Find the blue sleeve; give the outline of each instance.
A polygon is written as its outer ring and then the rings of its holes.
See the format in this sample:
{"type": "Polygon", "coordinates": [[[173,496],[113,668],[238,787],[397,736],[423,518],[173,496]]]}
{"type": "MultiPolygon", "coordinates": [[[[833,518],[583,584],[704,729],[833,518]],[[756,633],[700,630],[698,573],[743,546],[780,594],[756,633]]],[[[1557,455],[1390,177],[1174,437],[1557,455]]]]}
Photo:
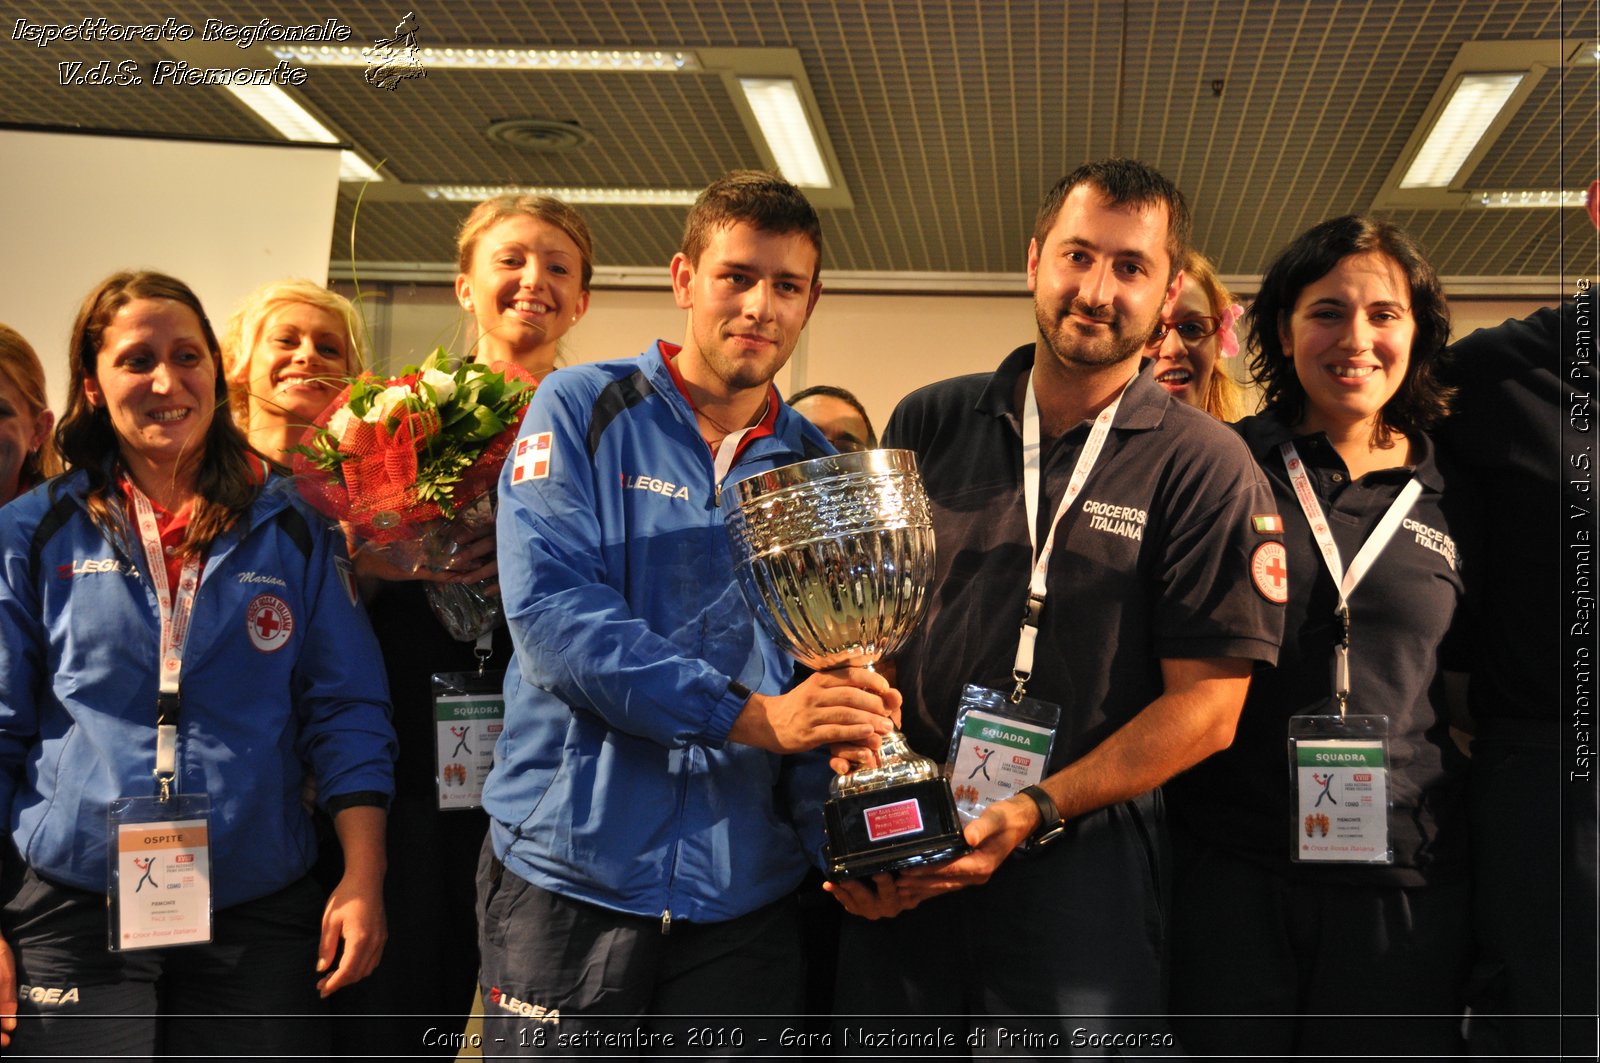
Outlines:
{"type": "Polygon", "coordinates": [[[805,855],[818,868],[824,869],[825,818],[823,807],[829,792],[829,784],[835,774],[829,764],[829,753],[824,749],[785,756],[779,783],[778,806],[787,811],[790,822],[799,836],[805,855]]]}
{"type": "Polygon", "coordinates": [[[519,481],[517,449],[502,471],[497,536],[502,598],[523,682],[548,691],[571,707],[593,711],[616,729],[674,748],[692,744],[720,747],[749,694],[707,662],[685,656],[633,612],[604,564],[598,473],[590,457],[587,436],[589,408],[582,388],[558,374],[538,389],[522,424],[518,442],[541,443],[548,432],[548,467],[537,470],[525,459],[519,481]]]}
{"type": "Polygon", "coordinates": [[[37,589],[28,572],[29,527],[20,526],[15,508],[0,510],[0,829],[10,830],[12,804],[24,777],[26,756],[39,735],[37,697],[44,670],[44,640],[37,589]]]}
{"type": "Polygon", "coordinates": [[[309,763],[318,785],[318,799],[325,807],[340,797],[371,792],[388,797],[393,795],[393,765],[397,750],[381,653],[364,610],[354,592],[354,583],[342,535],[317,516],[309,517],[314,545],[306,567],[305,600],[311,614],[295,667],[293,696],[301,726],[297,746],[301,758],[309,763]]]}

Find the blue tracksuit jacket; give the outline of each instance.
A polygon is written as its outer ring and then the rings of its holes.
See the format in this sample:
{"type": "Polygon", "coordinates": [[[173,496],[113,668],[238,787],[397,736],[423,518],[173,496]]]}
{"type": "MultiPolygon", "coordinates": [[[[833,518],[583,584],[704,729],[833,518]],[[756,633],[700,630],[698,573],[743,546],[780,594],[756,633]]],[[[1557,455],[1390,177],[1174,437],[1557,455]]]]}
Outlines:
{"type": "MultiPolygon", "coordinates": [[[[177,792],[209,795],[213,902],[218,909],[270,894],[303,876],[315,858],[314,828],[300,796],[306,770],[314,770],[322,803],[355,793],[391,794],[394,745],[383,665],[365,613],[334,564],[345,556],[343,537],[302,502],[284,479],[270,478],[245,521],[215,542],[205,559],[182,670],[177,792]],[[250,637],[249,607],[265,594],[279,599],[293,620],[289,636],[250,637]],[[303,520],[279,519],[293,505],[303,520]]],[[[104,890],[107,879],[107,804],[117,797],[153,797],[160,614],[136,535],[113,544],[92,524],[82,504],[87,478],[76,472],[41,486],[0,509],[0,817],[26,863],[46,879],[85,890],[104,890]],[[52,489],[75,504],[34,559],[35,531],[52,507],[52,489]]]]}
{"type": "Polygon", "coordinates": [[[829,776],[825,755],[784,757],[724,740],[747,697],[733,683],[761,693],[780,693],[794,676],[793,662],[760,631],[735,582],[723,518],[731,484],[746,476],[832,451],[817,429],[782,405],[772,435],[749,442],[718,492],[711,456],[690,407],[673,383],[659,343],[637,359],[562,369],[539,386],[522,426],[518,443],[548,448],[546,464],[510,460],[502,474],[498,528],[501,589],[518,662],[506,677],[506,724],[484,792],[495,852],[510,870],[544,889],[622,912],[705,923],[735,918],[779,898],[797,886],[821,840],[821,805],[829,776]]]}

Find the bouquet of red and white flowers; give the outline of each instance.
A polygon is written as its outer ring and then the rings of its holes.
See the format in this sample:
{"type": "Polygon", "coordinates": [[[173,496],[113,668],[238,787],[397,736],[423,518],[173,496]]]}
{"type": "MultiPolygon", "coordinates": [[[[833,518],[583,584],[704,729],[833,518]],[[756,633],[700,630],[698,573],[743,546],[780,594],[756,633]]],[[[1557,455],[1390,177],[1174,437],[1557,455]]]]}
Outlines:
{"type": "MultiPolygon", "coordinates": [[[[294,451],[293,467],[303,495],[321,512],[344,523],[367,548],[381,552],[385,560],[407,571],[445,568],[462,541],[493,521],[492,493],[502,465],[515,441],[518,424],[537,382],[508,362],[492,368],[471,361],[454,367],[441,347],[419,365],[407,367],[397,376],[386,380],[369,373],[353,378],[294,451]]],[[[436,612],[457,639],[473,639],[491,629],[499,617],[499,601],[463,584],[433,583],[427,592],[436,612]]]]}

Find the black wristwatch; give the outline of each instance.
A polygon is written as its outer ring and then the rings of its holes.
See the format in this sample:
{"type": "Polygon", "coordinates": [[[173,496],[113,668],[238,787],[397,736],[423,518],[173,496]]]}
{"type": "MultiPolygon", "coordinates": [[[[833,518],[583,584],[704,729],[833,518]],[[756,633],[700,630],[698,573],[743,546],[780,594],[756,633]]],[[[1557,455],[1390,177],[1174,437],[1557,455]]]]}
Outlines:
{"type": "Polygon", "coordinates": [[[1049,794],[1037,785],[1030,785],[1019,792],[1033,801],[1039,813],[1040,823],[1033,833],[1018,846],[1020,852],[1027,853],[1034,853],[1054,842],[1063,835],[1066,829],[1066,824],[1049,794]]]}

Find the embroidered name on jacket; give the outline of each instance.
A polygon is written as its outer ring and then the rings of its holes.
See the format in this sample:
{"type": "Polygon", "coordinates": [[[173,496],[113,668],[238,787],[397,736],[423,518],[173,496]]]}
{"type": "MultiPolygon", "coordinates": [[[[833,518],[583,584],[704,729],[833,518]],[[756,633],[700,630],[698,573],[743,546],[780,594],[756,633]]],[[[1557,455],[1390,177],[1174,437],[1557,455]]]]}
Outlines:
{"type": "Polygon", "coordinates": [[[622,489],[646,491],[663,495],[674,500],[688,500],[690,496],[687,486],[683,486],[644,474],[631,475],[623,473],[619,474],[622,489]]]}
{"type": "Polygon", "coordinates": [[[238,582],[244,584],[265,584],[286,587],[286,581],[279,577],[251,571],[241,573],[238,577],[238,582]]]}
{"type": "Polygon", "coordinates": [[[1085,500],[1082,505],[1084,513],[1090,517],[1090,530],[1104,531],[1136,541],[1141,541],[1147,517],[1146,511],[1137,508],[1090,500],[1085,500]]]}
{"type": "Polygon", "coordinates": [[[1453,571],[1456,567],[1456,545],[1450,536],[1436,529],[1410,518],[1406,518],[1401,526],[1406,530],[1414,533],[1416,543],[1445,557],[1453,571]]]}

